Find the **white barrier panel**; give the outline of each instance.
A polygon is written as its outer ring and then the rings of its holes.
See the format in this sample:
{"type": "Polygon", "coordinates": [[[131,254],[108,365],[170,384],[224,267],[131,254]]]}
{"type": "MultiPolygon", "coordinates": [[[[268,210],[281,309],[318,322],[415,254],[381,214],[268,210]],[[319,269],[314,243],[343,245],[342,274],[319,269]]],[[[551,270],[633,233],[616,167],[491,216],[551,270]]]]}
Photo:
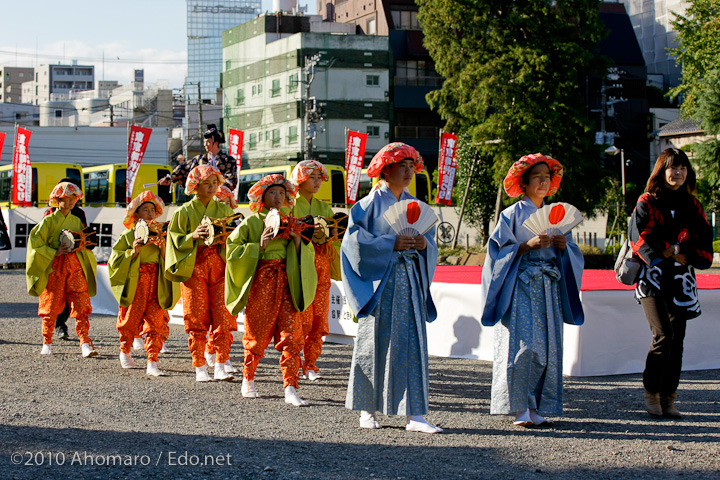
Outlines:
{"type": "MultiPolygon", "coordinates": [[[[634,300],[631,291],[584,291],[581,296],[585,313],[585,325],[578,327],[565,324],[564,331],[563,374],[573,376],[609,375],[642,372],[651,337],[649,328],[641,307],[634,300]]],[[[493,360],[494,328],[480,325],[477,301],[480,297],[480,285],[434,282],[430,289],[438,311],[438,318],[427,326],[429,353],[434,356],[493,360]]],[[[689,321],[686,337],[683,370],[720,369],[720,351],[717,347],[717,340],[720,336],[720,324],[717,320],[717,313],[720,309],[720,290],[701,289],[700,302],[705,315],[689,321]]],[[[357,325],[354,321],[345,301],[342,283],[333,281],[329,320],[330,332],[327,341],[350,344],[357,332],[357,325]]],[[[98,295],[92,299],[94,313],[116,315],[118,306],[109,287],[106,265],[98,265],[98,295]]],[[[171,312],[171,323],[183,325],[182,306],[180,302],[171,312]]],[[[238,318],[239,331],[243,331],[244,318],[242,312],[238,318]]]]}

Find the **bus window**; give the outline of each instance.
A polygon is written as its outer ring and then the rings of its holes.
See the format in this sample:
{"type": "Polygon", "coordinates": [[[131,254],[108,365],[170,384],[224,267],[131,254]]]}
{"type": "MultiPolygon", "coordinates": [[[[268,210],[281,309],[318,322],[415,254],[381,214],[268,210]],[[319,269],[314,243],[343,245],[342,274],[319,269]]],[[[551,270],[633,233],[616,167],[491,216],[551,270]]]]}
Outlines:
{"type": "Polygon", "coordinates": [[[38,177],[37,168],[32,168],[32,205],[34,206],[38,206],[38,177]]]}
{"type": "Polygon", "coordinates": [[[126,168],[121,168],[116,170],[115,175],[115,203],[123,205],[126,204],[126,168]]]}
{"type": "MultiPolygon", "coordinates": [[[[171,184],[171,185],[168,189],[168,186],[158,185],[158,195],[166,205],[170,205],[172,202],[172,192],[175,184],[171,184]]],[[[157,169],[157,179],[158,181],[162,179],[166,176],[170,174],[170,170],[161,169],[157,169]]]]}
{"type": "Polygon", "coordinates": [[[357,197],[357,201],[369,194],[372,188],[372,179],[365,173],[361,173],[359,183],[357,197]]]}
{"type": "Polygon", "coordinates": [[[84,173],[85,193],[85,205],[96,204],[103,204],[108,202],[108,181],[109,171],[97,171],[97,172],[84,173]]]}
{"type": "Polygon", "coordinates": [[[7,170],[0,172],[0,201],[5,202],[10,202],[12,193],[12,184],[13,170],[7,170]]]}
{"type": "Polygon", "coordinates": [[[331,186],[332,190],[331,195],[333,204],[345,204],[345,182],[343,172],[339,170],[331,170],[331,186]]]}
{"type": "Polygon", "coordinates": [[[282,174],[284,178],[286,176],[286,172],[284,171],[270,172],[246,173],[245,174],[241,173],[238,183],[239,187],[237,196],[239,203],[249,203],[250,201],[247,195],[248,192],[252,186],[265,176],[273,174],[282,174]]]}
{"type": "Polygon", "coordinates": [[[71,178],[75,183],[76,181],[76,185],[82,185],[82,180],[83,180],[79,169],[73,168],[67,168],[66,171],[66,176],[67,178],[71,178]]]}
{"type": "Polygon", "coordinates": [[[429,197],[427,177],[426,172],[421,173],[416,175],[415,180],[415,185],[416,189],[415,193],[415,197],[424,202],[429,204],[429,197]]]}

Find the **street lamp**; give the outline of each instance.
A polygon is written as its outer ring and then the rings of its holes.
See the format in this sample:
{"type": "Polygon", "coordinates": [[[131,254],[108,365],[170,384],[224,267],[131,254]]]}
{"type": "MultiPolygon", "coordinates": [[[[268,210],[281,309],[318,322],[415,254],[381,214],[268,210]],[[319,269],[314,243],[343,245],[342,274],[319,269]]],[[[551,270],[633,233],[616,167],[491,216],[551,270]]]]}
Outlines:
{"type": "Polygon", "coordinates": [[[621,159],[620,157],[621,163],[621,179],[622,187],[623,205],[625,202],[626,187],[625,184],[625,172],[624,149],[618,149],[616,146],[612,145],[606,149],[605,153],[609,155],[614,156],[620,153],[621,159]]]}

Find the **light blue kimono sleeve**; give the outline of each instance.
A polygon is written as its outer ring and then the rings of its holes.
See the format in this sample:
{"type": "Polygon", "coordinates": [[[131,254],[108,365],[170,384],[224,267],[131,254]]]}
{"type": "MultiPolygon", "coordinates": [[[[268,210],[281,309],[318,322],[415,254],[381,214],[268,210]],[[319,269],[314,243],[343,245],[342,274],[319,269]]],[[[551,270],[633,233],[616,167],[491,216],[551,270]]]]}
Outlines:
{"type": "Polygon", "coordinates": [[[572,231],[566,234],[566,250],[563,252],[557,251],[557,264],[562,276],[562,280],[560,283],[561,294],[563,303],[563,319],[564,323],[575,325],[582,325],[584,322],[584,313],[580,297],[581,283],[584,266],[584,257],[578,245],[572,240],[572,231]]]}
{"type": "Polygon", "coordinates": [[[492,326],[499,322],[510,306],[515,287],[520,260],[517,254],[520,244],[516,237],[513,229],[515,208],[513,206],[502,212],[499,218],[498,224],[492,234],[488,243],[486,256],[482,272],[481,289],[481,304],[482,310],[481,323],[485,326],[492,326]]]}
{"type": "Polygon", "coordinates": [[[382,293],[380,287],[391,270],[392,260],[396,235],[385,234],[381,235],[374,233],[375,216],[377,205],[371,199],[377,195],[372,194],[365,197],[352,207],[349,217],[348,226],[341,245],[341,266],[344,289],[350,308],[356,317],[364,316],[373,311],[382,293]]]}

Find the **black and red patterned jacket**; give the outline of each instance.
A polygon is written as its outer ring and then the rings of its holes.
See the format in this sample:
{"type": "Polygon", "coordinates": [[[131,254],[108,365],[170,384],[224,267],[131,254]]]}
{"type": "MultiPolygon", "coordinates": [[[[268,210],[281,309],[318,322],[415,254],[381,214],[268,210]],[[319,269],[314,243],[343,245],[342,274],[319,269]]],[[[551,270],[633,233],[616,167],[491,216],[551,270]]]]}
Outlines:
{"type": "Polygon", "coordinates": [[[656,296],[662,292],[663,296],[672,300],[668,302],[668,307],[676,312],[687,313],[689,319],[700,314],[695,278],[694,268],[703,269],[709,268],[712,263],[712,230],[706,218],[701,204],[694,196],[682,191],[667,191],[659,198],[649,193],[644,193],[639,199],[632,216],[629,234],[630,241],[634,252],[642,261],[643,266],[636,288],[636,298],[640,299],[649,296],[656,296]],[[662,253],[674,245],[679,245],[679,252],[686,255],[687,266],[680,265],[671,257],[665,258],[662,253]]]}
{"type": "MultiPolygon", "coordinates": [[[[220,171],[224,178],[226,186],[232,191],[237,184],[237,162],[233,157],[223,152],[219,152],[215,159],[216,166],[220,171]]],[[[204,154],[195,156],[191,160],[177,166],[173,171],[171,175],[171,181],[184,186],[188,175],[193,168],[200,165],[211,164],[211,158],[208,152],[204,154]]]]}

